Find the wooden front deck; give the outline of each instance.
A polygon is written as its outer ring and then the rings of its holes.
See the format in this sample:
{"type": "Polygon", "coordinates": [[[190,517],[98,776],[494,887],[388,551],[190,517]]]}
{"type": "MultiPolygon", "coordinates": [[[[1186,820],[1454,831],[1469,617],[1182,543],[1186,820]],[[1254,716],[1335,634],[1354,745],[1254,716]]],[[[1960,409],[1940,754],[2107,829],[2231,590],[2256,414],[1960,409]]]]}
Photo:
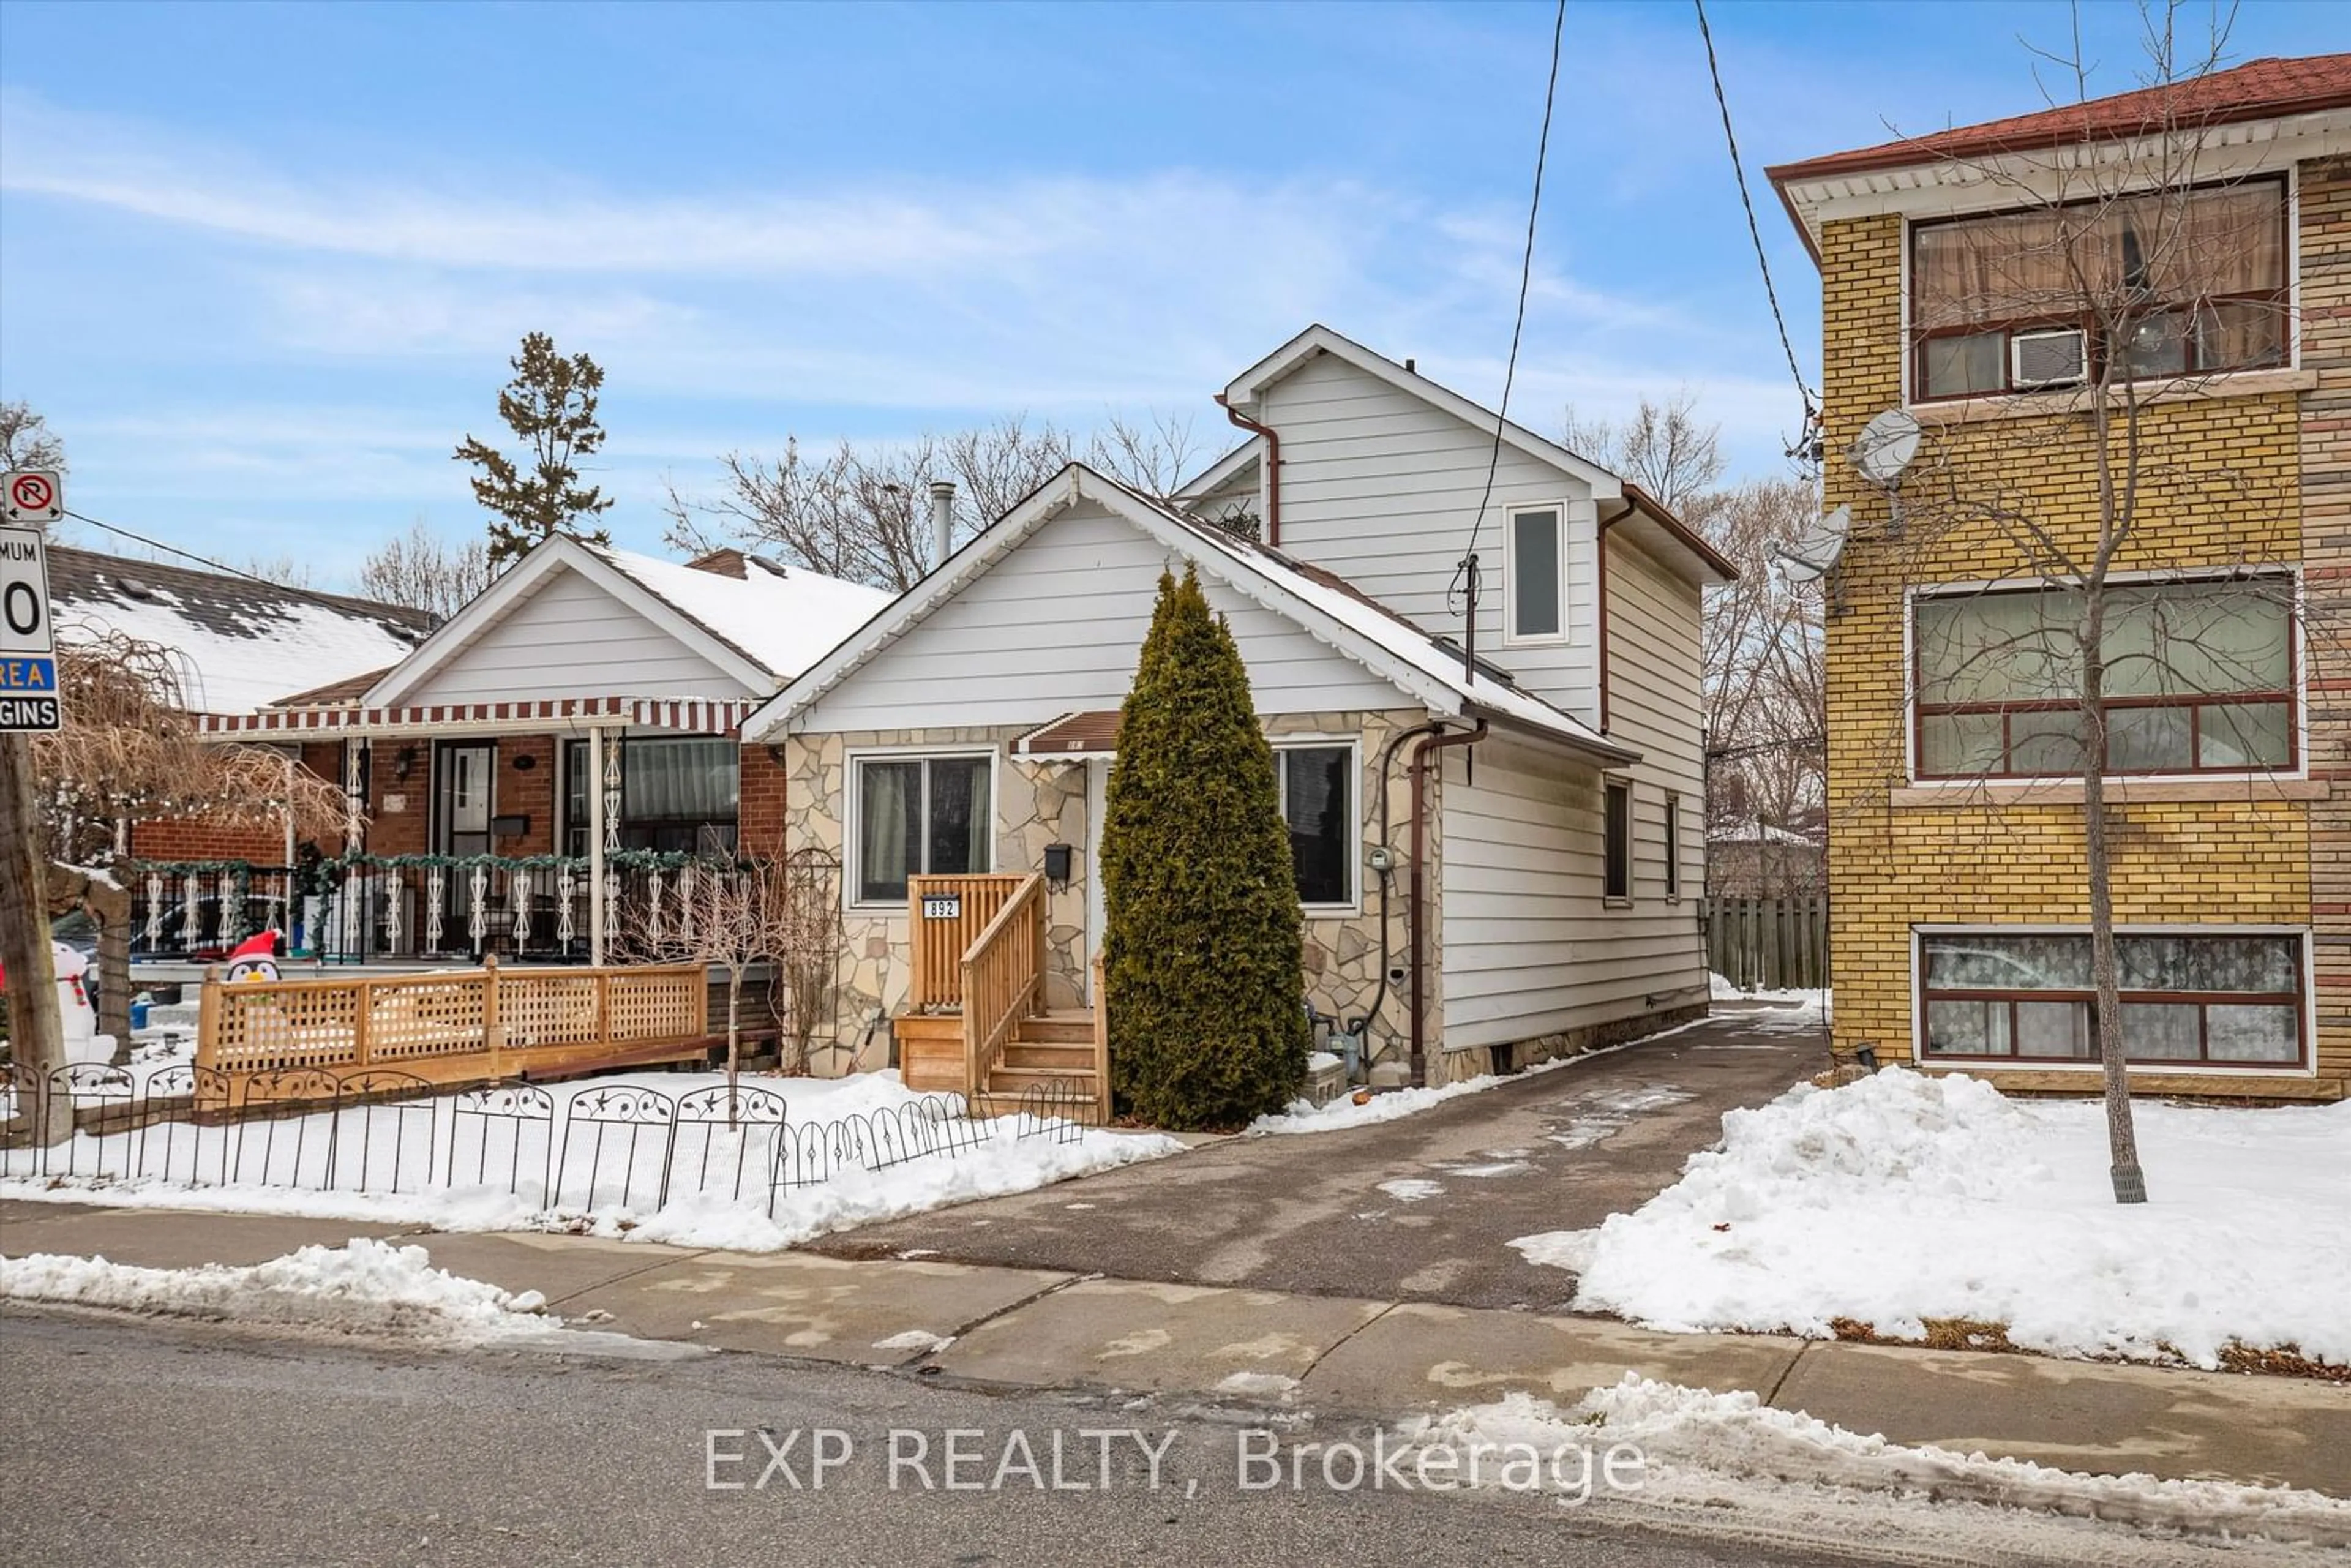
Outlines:
{"type": "Polygon", "coordinates": [[[308,1069],[343,1074],[373,1068],[414,1076],[433,1085],[463,1084],[704,1059],[710,1049],[707,973],[701,965],[500,970],[493,958],[478,969],[434,972],[407,977],[206,983],[200,1002],[196,1065],[265,1084],[273,1077],[308,1069]]]}
{"type": "MultiPolygon", "coordinates": [[[[909,1089],[961,1092],[977,1108],[1012,1109],[1031,1090],[1076,1103],[1088,1121],[1106,1124],[1110,1112],[1107,1032],[1100,1007],[1049,1010],[1045,1005],[1044,879],[1038,875],[919,875],[909,880],[910,1003],[893,1021],[902,1075],[909,1089]]],[[[1099,962],[1092,994],[1101,997],[1099,962]]]]}

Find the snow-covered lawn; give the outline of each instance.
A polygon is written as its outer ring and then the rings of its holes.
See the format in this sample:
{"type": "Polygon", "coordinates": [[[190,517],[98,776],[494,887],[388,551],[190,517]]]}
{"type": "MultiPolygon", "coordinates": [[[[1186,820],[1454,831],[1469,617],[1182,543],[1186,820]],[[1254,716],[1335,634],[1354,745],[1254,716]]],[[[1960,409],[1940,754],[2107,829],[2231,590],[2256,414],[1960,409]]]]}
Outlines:
{"type": "MultiPolygon", "coordinates": [[[[100,1139],[86,1132],[48,1153],[40,1175],[30,1149],[0,1155],[0,1197],[389,1222],[449,1230],[565,1229],[694,1246],[772,1251],[831,1231],[976,1198],[1028,1190],[1057,1180],[1181,1151],[1167,1136],[1087,1128],[1019,1138],[1025,1116],[980,1124],[974,1145],[870,1169],[853,1161],[832,1161],[827,1178],[776,1189],[771,1216],[768,1175],[778,1130],[773,1123],[681,1122],[673,1143],[664,1105],[649,1102],[645,1120],[593,1122],[573,1109],[599,1101],[609,1115],[639,1090],[678,1103],[724,1087],[724,1074],[642,1072],[548,1086],[552,1117],[514,1119],[455,1113],[455,1096],[351,1107],[287,1119],[208,1126],[172,1121],[100,1139]]],[[[918,1116],[926,1098],[907,1091],[893,1071],[826,1079],[745,1076],[742,1086],[782,1096],[789,1126],[803,1129],[852,1116],[918,1116]]]]}
{"type": "MultiPolygon", "coordinates": [[[[2351,1502],[2301,1490],[2064,1471],[2029,1461],[1931,1447],[1906,1447],[1763,1405],[1755,1393],[1716,1393],[1627,1375],[1567,1409],[1523,1394],[1406,1424],[1400,1435],[1419,1448],[1482,1458],[1481,1485],[1521,1488],[1531,1477],[1552,1490],[1589,1486],[1591,1496],[1658,1508],[1735,1509],[1739,1521],[1761,1531],[1780,1524],[1843,1525],[1845,1539],[1936,1547],[1934,1561],[2004,1560],[2011,1510],[2041,1511],[2196,1536],[2338,1547],[2351,1541],[2351,1502]],[[1638,1465],[1619,1467],[1615,1490],[1607,1490],[1606,1456],[1637,1454],[1638,1465]]],[[[2156,1539],[2139,1537],[2119,1560],[2104,1531],[2083,1526],[2078,1562],[2169,1559],[2156,1539]]],[[[2043,1534],[2034,1562],[2052,1544],[2043,1534]]]]}
{"type": "Polygon", "coordinates": [[[1595,1230],[1531,1235],[1513,1243],[1531,1260],[1577,1271],[1576,1305],[1669,1331],[1748,1330],[1830,1338],[1842,1320],[1894,1339],[1928,1339],[1930,1319],[2001,1325],[2013,1345],[2065,1356],[2184,1361],[2210,1369],[2228,1348],[2288,1349],[2333,1364],[2351,1364],[2351,1104],[2252,1109],[2136,1105],[2137,1137],[2152,1202],[2126,1208],[2111,1202],[2103,1107],[2096,1103],[2010,1101],[1980,1079],[1892,1070],[1831,1091],[1801,1085],[1771,1103],[1725,1114],[1720,1146],[1691,1156],[1679,1181],[1633,1214],[1613,1216],[1595,1230]]]}

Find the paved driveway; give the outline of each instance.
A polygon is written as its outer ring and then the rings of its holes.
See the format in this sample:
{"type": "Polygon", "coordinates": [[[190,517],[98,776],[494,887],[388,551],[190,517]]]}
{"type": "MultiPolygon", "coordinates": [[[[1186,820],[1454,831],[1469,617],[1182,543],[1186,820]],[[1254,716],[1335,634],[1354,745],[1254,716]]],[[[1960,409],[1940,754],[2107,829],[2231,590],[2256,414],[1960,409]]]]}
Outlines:
{"type": "Polygon", "coordinates": [[[875,1258],[917,1250],[959,1261],[1098,1272],[1122,1278],[1544,1310],[1561,1308],[1572,1293],[1572,1274],[1525,1263],[1508,1240],[1535,1232],[1591,1228],[1611,1214],[1633,1209],[1675,1180],[1687,1155],[1716,1141],[1723,1111],[1762,1103],[1825,1065],[1824,1039],[1809,1009],[1733,1010],[1682,1031],[1446,1103],[1418,1115],[1338,1133],[1237,1138],[1181,1156],[851,1231],[812,1245],[838,1255],[875,1258]]]}

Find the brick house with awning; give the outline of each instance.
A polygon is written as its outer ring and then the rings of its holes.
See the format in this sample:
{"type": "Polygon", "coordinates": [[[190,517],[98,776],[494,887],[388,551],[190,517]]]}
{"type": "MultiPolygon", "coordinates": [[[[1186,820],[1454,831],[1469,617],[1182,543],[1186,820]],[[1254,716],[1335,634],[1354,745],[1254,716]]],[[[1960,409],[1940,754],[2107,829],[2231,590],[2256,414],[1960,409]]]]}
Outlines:
{"type": "Polygon", "coordinates": [[[322,916],[319,952],[349,961],[502,952],[541,957],[601,957],[607,904],[623,866],[650,886],[695,858],[781,852],[781,775],[766,751],[739,745],[738,727],[750,709],[889,601],[884,592],[723,549],[684,565],[558,536],[544,541],[395,664],[244,712],[204,716],[204,734],[222,742],[298,746],[305,766],[342,784],[354,807],[348,841],[317,848],[345,862],[341,895],[322,916]]]}

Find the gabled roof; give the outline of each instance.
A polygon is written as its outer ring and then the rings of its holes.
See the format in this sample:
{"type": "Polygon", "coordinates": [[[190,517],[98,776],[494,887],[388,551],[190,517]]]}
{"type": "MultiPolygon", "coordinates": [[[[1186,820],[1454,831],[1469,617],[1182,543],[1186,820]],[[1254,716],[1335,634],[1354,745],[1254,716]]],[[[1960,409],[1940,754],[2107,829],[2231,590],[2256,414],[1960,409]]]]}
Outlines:
{"type": "Polygon", "coordinates": [[[491,584],[359,700],[371,708],[397,706],[559,572],[576,572],[648,620],[740,685],[746,693],[772,692],[889,601],[884,591],[748,557],[745,577],[739,579],[558,535],[549,538],[491,584]]]}
{"type": "MultiPolygon", "coordinates": [[[[1222,395],[1228,406],[1251,418],[1263,415],[1259,400],[1266,390],[1319,355],[1332,355],[1485,433],[1493,432],[1498,415],[1467,397],[1318,323],[1310,327],[1235,379],[1222,395]]],[[[1502,423],[1502,441],[1526,455],[1583,481],[1601,502],[1623,498],[1634,502],[1643,521],[1655,527],[1644,532],[1643,541],[1694,581],[1720,583],[1736,580],[1738,570],[1706,540],[1656,501],[1611,471],[1510,421],[1502,423]]],[[[1261,462],[1265,438],[1254,435],[1176,490],[1176,500],[1195,504],[1261,462]]]]}
{"type": "Polygon", "coordinates": [[[1417,627],[1331,576],[1251,540],[1217,529],[1128,489],[1081,464],[1073,462],[751,716],[743,731],[749,741],[774,736],[796,714],[845,681],[1061,513],[1082,499],[1101,506],[1241,595],[1285,618],[1443,716],[1490,719],[1511,729],[1614,764],[1635,760],[1639,755],[1604,738],[1577,717],[1489,673],[1474,682],[1464,674],[1460,658],[1417,627]]]}
{"type": "Polygon", "coordinates": [[[56,622],[65,643],[89,642],[110,632],[164,647],[178,654],[183,697],[193,712],[249,713],[301,687],[347,680],[408,657],[432,627],[423,612],[350,596],[319,592],[155,561],[132,559],[52,543],[47,552],[56,622]]]}
{"type": "Polygon", "coordinates": [[[1896,172],[1985,163],[2014,156],[2158,139],[2168,134],[2314,115],[2351,108],[2351,53],[2294,57],[2267,57],[2197,77],[2005,118],[1934,131],[1766,168],[1807,248],[1818,256],[1813,205],[1795,188],[1876,177],[1880,185],[1896,172]]]}
{"type": "MultiPolygon", "coordinates": [[[[1233,380],[1221,396],[1228,406],[1253,418],[1259,412],[1258,401],[1264,391],[1311,360],[1324,354],[1335,356],[1369,374],[1478,428],[1491,432],[1497,420],[1494,412],[1320,323],[1309,327],[1233,380]]],[[[1620,495],[1618,476],[1604,467],[1512,422],[1503,423],[1504,444],[1588,483],[1595,498],[1611,499],[1620,495]]],[[[1178,495],[1190,496],[1188,485],[1178,495]]]]}

